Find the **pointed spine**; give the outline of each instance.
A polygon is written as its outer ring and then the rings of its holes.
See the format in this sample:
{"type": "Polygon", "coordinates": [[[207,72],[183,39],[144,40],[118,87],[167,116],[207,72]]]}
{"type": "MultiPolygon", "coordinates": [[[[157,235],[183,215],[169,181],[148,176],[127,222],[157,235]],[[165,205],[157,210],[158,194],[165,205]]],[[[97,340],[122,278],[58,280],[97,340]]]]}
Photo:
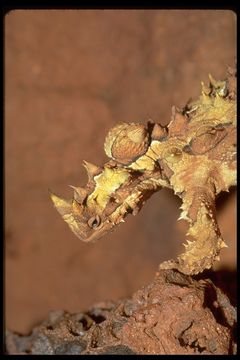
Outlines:
{"type": "Polygon", "coordinates": [[[78,203],[82,204],[85,200],[87,198],[88,194],[87,190],[81,187],[76,187],[72,185],[69,185],[69,187],[71,187],[74,191],[74,198],[78,203]]]}
{"type": "Polygon", "coordinates": [[[83,162],[83,166],[84,166],[87,172],[89,180],[91,180],[97,175],[101,172],[101,168],[91,163],[84,160],[83,162]]]}

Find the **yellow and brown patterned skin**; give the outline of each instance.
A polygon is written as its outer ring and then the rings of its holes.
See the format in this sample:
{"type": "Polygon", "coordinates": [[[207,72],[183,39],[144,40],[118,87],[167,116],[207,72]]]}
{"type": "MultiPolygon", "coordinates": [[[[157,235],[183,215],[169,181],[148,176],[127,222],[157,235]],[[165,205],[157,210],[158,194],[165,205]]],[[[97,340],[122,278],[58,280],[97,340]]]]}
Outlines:
{"type": "Polygon", "coordinates": [[[182,199],[181,214],[180,218],[186,220],[189,224],[189,229],[186,236],[185,251],[174,260],[166,261],[159,265],[161,269],[176,269],[186,274],[196,274],[212,267],[214,261],[219,259],[220,249],[227,246],[222,238],[216,219],[215,198],[222,191],[228,191],[229,187],[236,185],[236,110],[235,71],[229,69],[228,78],[223,81],[215,81],[210,74],[209,86],[202,85],[202,93],[198,100],[187,104],[183,110],[172,109],[172,119],[166,128],[157,123],[149,122],[145,125],[133,123],[122,123],[111,129],[105,140],[104,148],[106,153],[111,159],[102,168],[89,163],[83,162],[88,172],[89,181],[84,188],[74,187],[74,197],[70,200],[63,200],[51,192],[51,197],[56,208],[73,232],[83,241],[89,241],[96,240],[115,228],[130,213],[136,215],[146,200],[155,192],[164,187],[170,188],[182,199]]]}

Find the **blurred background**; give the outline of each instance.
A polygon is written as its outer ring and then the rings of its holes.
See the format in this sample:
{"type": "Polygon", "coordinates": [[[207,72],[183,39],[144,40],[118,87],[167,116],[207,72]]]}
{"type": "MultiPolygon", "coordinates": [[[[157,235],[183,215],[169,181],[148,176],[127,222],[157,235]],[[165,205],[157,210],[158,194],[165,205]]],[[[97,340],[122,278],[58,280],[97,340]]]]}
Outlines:
{"type": "MultiPolygon", "coordinates": [[[[224,79],[228,65],[234,65],[236,57],[236,14],[226,10],[33,10],[19,10],[8,13],[5,19],[5,299],[6,325],[10,330],[26,333],[36,324],[46,318],[50,310],[64,309],[73,312],[84,310],[91,305],[102,300],[125,298],[152,280],[160,262],[174,257],[182,251],[186,224],[176,221],[180,213],[180,201],[170,190],[163,190],[154,195],[146,204],[137,216],[128,216],[126,223],[97,243],[91,244],[83,243],[72,233],[54,208],[48,194],[48,188],[62,196],[71,198],[72,192],[68,185],[83,186],[88,179],[82,164],[83,159],[99,165],[107,160],[103,148],[104,139],[109,129],[119,122],[145,122],[150,119],[165,125],[170,121],[172,105],[183,107],[189,99],[200,95],[200,81],[208,82],[208,72],[218,79],[224,79]]],[[[230,248],[222,250],[221,262],[214,268],[236,270],[236,222],[235,190],[231,189],[230,193],[222,195],[218,201],[218,217],[221,231],[230,248]]]]}

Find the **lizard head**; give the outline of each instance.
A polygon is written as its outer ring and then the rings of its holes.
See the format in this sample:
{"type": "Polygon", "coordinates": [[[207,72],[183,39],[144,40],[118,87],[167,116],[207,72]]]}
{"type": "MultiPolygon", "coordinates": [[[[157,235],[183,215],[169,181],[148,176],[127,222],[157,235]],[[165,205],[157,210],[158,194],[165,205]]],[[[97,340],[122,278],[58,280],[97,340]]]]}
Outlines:
{"type": "Polygon", "coordinates": [[[57,210],[73,232],[80,240],[87,242],[94,240],[101,237],[112,229],[115,224],[104,216],[100,215],[95,204],[95,211],[90,211],[86,204],[82,204],[74,199],[68,200],[58,197],[55,193],[50,193],[51,198],[57,210]]]}
{"type": "Polygon", "coordinates": [[[73,198],[69,200],[63,199],[50,191],[50,195],[55,207],[62,217],[67,223],[76,236],[82,240],[87,242],[98,239],[108,232],[121,222],[129,210],[123,205],[127,195],[127,191],[120,191],[117,199],[116,192],[130,181],[130,174],[128,170],[116,167],[108,163],[102,169],[85,161],[84,164],[88,174],[88,184],[84,187],[78,187],[70,186],[74,191],[73,198]]]}
{"type": "Polygon", "coordinates": [[[158,188],[158,186],[149,182],[149,180],[144,178],[141,172],[131,170],[120,167],[109,167],[109,165],[105,165],[101,172],[88,182],[85,188],[75,187],[71,186],[74,190],[74,195],[72,199],[68,200],[63,199],[50,192],[51,198],[57,210],[76,236],[83,241],[88,242],[96,240],[100,238],[120,224],[129,213],[136,215],[139,211],[144,203],[158,188]]]}
{"type": "Polygon", "coordinates": [[[89,179],[87,184],[84,188],[71,186],[74,190],[73,198],[69,200],[63,199],[50,191],[50,195],[55,207],[67,224],[77,237],[86,242],[96,240],[115,228],[115,226],[123,222],[125,217],[130,213],[136,214],[139,210],[142,204],[147,192],[141,188],[142,179],[141,172],[132,170],[121,166],[115,165],[110,160],[103,168],[99,168],[89,163],[83,162],[87,170],[89,179]]]}
{"type": "Polygon", "coordinates": [[[157,189],[156,183],[149,183],[149,179],[146,178],[145,171],[138,171],[131,169],[128,165],[134,163],[134,161],[145,154],[148,148],[150,140],[150,133],[149,128],[154,128],[151,124],[146,127],[140,124],[129,124],[123,123],[113,128],[107,136],[104,145],[106,154],[112,159],[102,167],[99,167],[84,161],[83,165],[85,166],[88,176],[88,183],[84,188],[71,186],[74,190],[74,194],[72,200],[65,200],[50,192],[51,198],[57,210],[78,238],[87,242],[98,239],[115,228],[115,226],[123,222],[127,214],[132,213],[135,215],[140,209],[145,200],[157,189]]]}

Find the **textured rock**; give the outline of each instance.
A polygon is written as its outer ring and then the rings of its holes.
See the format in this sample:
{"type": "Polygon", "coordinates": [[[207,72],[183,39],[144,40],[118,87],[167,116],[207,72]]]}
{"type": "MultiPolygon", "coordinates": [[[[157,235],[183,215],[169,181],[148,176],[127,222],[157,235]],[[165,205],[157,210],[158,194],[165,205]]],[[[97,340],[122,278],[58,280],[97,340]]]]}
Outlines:
{"type": "Polygon", "coordinates": [[[234,336],[236,321],[236,311],[225,294],[208,279],[196,279],[173,270],[159,270],[153,282],[139,290],[130,299],[114,302],[105,302],[97,304],[84,313],[72,314],[62,311],[50,313],[48,319],[38,326],[27,336],[21,336],[8,330],[6,340],[7,354],[120,354],[124,355],[133,354],[208,354],[224,355],[236,353],[236,342],[234,336]]]}

